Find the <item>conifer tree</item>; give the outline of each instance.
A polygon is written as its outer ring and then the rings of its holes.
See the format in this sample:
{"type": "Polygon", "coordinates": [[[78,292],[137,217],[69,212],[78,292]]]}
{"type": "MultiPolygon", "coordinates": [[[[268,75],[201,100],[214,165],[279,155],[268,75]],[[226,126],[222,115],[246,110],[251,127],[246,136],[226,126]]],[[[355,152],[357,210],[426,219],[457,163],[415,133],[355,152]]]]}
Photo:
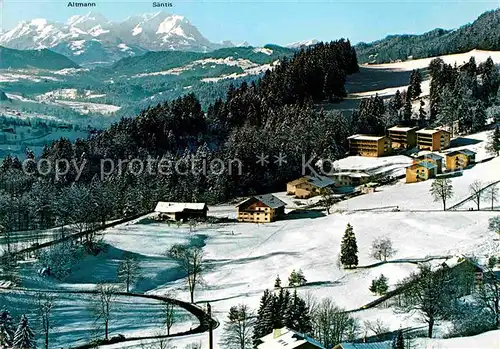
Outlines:
{"type": "Polygon", "coordinates": [[[12,346],[14,337],[14,328],[12,316],[11,316],[9,310],[3,309],[0,313],[0,348],[9,348],[12,346]]]}
{"type": "Polygon", "coordinates": [[[421,87],[422,77],[419,70],[413,70],[410,76],[410,78],[408,90],[408,96],[410,100],[413,100],[419,97],[422,92],[421,87]]]}
{"type": "Polygon", "coordinates": [[[401,329],[397,331],[397,332],[393,338],[392,342],[391,349],[404,349],[404,340],[403,335],[401,329]]]}
{"type": "Polygon", "coordinates": [[[300,297],[298,295],[295,289],[284,315],[284,322],[285,326],[301,333],[306,334],[310,333],[312,330],[312,325],[311,320],[307,306],[305,301],[300,297]]]}
{"type": "Polygon", "coordinates": [[[297,279],[300,286],[305,285],[307,283],[307,279],[306,279],[302,270],[303,269],[299,269],[299,271],[297,273],[297,279]]]}
{"type": "Polygon", "coordinates": [[[274,313],[273,315],[274,307],[274,295],[270,290],[265,290],[263,296],[261,297],[260,304],[257,314],[257,317],[254,329],[254,333],[253,338],[255,347],[259,344],[259,339],[264,336],[272,332],[274,323],[274,313]]]}
{"type": "Polygon", "coordinates": [[[284,326],[284,315],[289,305],[290,301],[290,292],[286,289],[280,288],[279,293],[275,296],[273,305],[273,309],[274,321],[273,328],[280,328],[284,326]]]}
{"type": "Polygon", "coordinates": [[[379,278],[375,279],[372,280],[372,283],[369,289],[369,290],[375,294],[382,295],[386,293],[388,289],[388,278],[381,274],[379,278]]]}
{"type": "Polygon", "coordinates": [[[356,238],[352,227],[348,222],[345,232],[341,245],[341,256],[340,260],[344,267],[347,269],[355,268],[358,264],[358,255],[357,257],[358,250],[356,238]]]}
{"type": "Polygon", "coordinates": [[[404,102],[401,94],[399,89],[398,89],[395,94],[391,101],[394,109],[397,110],[401,109],[404,104],[404,102]]]}
{"type": "Polygon", "coordinates": [[[489,137],[487,148],[487,151],[491,154],[498,156],[500,155],[500,125],[497,124],[494,130],[489,137]]]}
{"type": "Polygon", "coordinates": [[[291,273],[288,279],[289,285],[289,287],[294,287],[306,285],[307,281],[304,276],[303,272],[300,268],[299,271],[295,271],[295,268],[291,273]]]}
{"type": "Polygon", "coordinates": [[[297,274],[295,270],[296,269],[293,269],[288,279],[289,283],[289,287],[295,287],[297,284],[297,274]]]}
{"type": "Polygon", "coordinates": [[[23,314],[20,322],[16,331],[14,335],[13,348],[18,349],[36,349],[36,342],[34,338],[34,333],[29,324],[28,318],[23,314]]]}
{"type": "Polygon", "coordinates": [[[405,125],[411,125],[412,121],[412,105],[411,100],[409,96],[411,95],[407,94],[406,93],[406,97],[403,109],[402,116],[402,123],[405,125]]]}
{"type": "Polygon", "coordinates": [[[422,99],[420,102],[419,114],[418,118],[420,122],[423,122],[427,117],[427,112],[425,110],[424,105],[425,107],[425,103],[422,99]]]}
{"type": "Polygon", "coordinates": [[[274,287],[275,288],[281,288],[281,280],[278,274],[275,280],[274,287]]]}

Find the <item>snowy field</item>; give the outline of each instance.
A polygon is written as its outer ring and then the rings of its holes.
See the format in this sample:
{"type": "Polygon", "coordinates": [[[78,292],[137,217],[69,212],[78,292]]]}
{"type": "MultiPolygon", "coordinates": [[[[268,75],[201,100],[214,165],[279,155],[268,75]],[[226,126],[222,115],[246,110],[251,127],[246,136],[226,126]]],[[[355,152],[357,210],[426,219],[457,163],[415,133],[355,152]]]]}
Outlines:
{"type": "Polygon", "coordinates": [[[65,106],[83,114],[96,113],[100,113],[105,115],[107,114],[111,114],[119,110],[121,107],[108,104],[95,103],[87,102],[69,101],[63,100],[52,100],[45,103],[49,104],[65,106]]]}
{"type": "Polygon", "coordinates": [[[368,67],[371,69],[386,69],[404,71],[411,71],[415,69],[423,69],[427,68],[432,60],[436,58],[440,58],[447,64],[460,66],[461,65],[468,62],[471,57],[475,58],[477,65],[485,61],[490,57],[496,64],[500,64],[500,51],[489,51],[475,49],[465,53],[445,55],[421,59],[410,60],[401,62],[378,64],[365,64],[364,67],[368,67]]]}
{"type": "MultiPolygon", "coordinates": [[[[378,64],[369,64],[361,65],[359,73],[348,76],[347,80],[347,89],[349,93],[347,99],[339,104],[336,109],[348,109],[356,106],[360,99],[372,97],[376,95],[386,98],[393,96],[397,90],[403,91],[407,89],[410,74],[413,69],[427,69],[431,61],[437,57],[411,60],[401,62],[378,64]]],[[[475,57],[476,64],[483,62],[490,56],[496,64],[500,64],[500,51],[493,51],[473,50],[466,53],[439,56],[445,63],[453,65],[460,65],[469,61],[470,57],[475,57]]],[[[430,80],[425,78],[422,82],[422,92],[421,97],[425,97],[429,94],[430,86],[430,80]]]]}
{"type": "MultiPolygon", "coordinates": [[[[336,261],[340,248],[340,242],[347,223],[352,224],[358,240],[360,265],[367,265],[377,262],[369,256],[372,239],[381,236],[389,236],[394,242],[394,247],[398,250],[393,259],[400,259],[467,254],[481,256],[498,251],[493,239],[495,234],[487,230],[487,222],[493,212],[435,212],[423,213],[401,212],[371,213],[338,213],[318,218],[288,220],[267,224],[252,224],[234,223],[221,226],[199,226],[192,233],[186,228],[169,227],[162,223],[125,225],[106,231],[105,240],[117,249],[135,253],[140,259],[149,283],[140,285],[138,290],[160,295],[173,292],[179,299],[189,300],[184,280],[171,260],[164,256],[164,252],[174,243],[205,244],[207,271],[204,276],[205,285],[194,294],[199,303],[210,301],[216,317],[222,322],[230,307],[242,302],[254,308],[258,307],[260,297],[266,288],[271,288],[278,273],[284,281],[293,269],[302,269],[310,285],[298,289],[301,294],[309,292],[319,298],[333,297],[337,304],[347,309],[358,308],[376,298],[368,289],[372,279],[382,274],[387,275],[391,286],[416,269],[416,264],[404,263],[387,264],[374,268],[346,271],[337,267],[336,261]]],[[[393,329],[410,325],[419,326],[423,325],[416,316],[394,314],[391,309],[375,309],[355,313],[362,320],[380,318],[393,329]]],[[[95,276],[106,267],[107,262],[103,259],[102,263],[96,263],[86,272],[95,276]]],[[[221,329],[217,329],[216,339],[220,338],[221,329]]],[[[81,280],[82,275],[76,275],[75,280],[81,280]]]]}
{"type": "Polygon", "coordinates": [[[183,282],[175,272],[167,273],[168,268],[175,270],[175,266],[163,253],[174,243],[204,242],[209,271],[204,278],[207,286],[202,288],[196,298],[201,302],[210,301],[217,311],[226,312],[232,304],[243,301],[254,307],[258,305],[259,298],[263,290],[272,286],[275,277],[279,273],[284,280],[293,269],[302,269],[312,286],[303,287],[303,291],[309,290],[321,297],[334,293],[337,303],[348,309],[357,308],[375,299],[367,289],[371,280],[380,274],[390,275],[390,283],[394,284],[415,269],[415,265],[407,263],[385,265],[372,269],[362,269],[349,273],[336,267],[336,259],[340,249],[340,242],[347,223],[353,224],[358,240],[360,265],[368,265],[377,262],[369,256],[371,243],[374,238],[384,235],[390,237],[398,251],[393,259],[421,258],[429,256],[445,256],[465,253],[481,255],[494,252],[493,233],[487,230],[487,219],[495,214],[492,212],[431,212],[423,214],[408,212],[356,213],[338,213],[312,219],[295,219],[280,221],[269,224],[251,224],[233,223],[223,226],[199,227],[192,232],[185,228],[169,227],[162,223],[126,225],[107,230],[105,237],[106,241],[117,248],[135,253],[144,257],[147,264],[152,257],[156,263],[145,269],[151,270],[151,292],[161,294],[167,290],[174,291],[183,299],[189,299],[183,282]],[[354,285],[363,285],[355,298],[350,293],[354,285]],[[384,223],[374,228],[374,221],[384,223]]]}
{"type": "Polygon", "coordinates": [[[85,90],[83,94],[79,94],[78,90],[74,88],[68,88],[64,89],[59,89],[51,91],[41,94],[37,96],[37,100],[44,100],[52,98],[63,99],[68,99],[87,98],[91,99],[92,98],[97,98],[107,96],[104,94],[97,94],[96,92],[89,90],[85,90]]]}
{"type": "Polygon", "coordinates": [[[410,157],[402,155],[394,155],[396,156],[378,157],[373,157],[351,156],[335,161],[333,165],[335,170],[341,173],[362,172],[373,176],[382,175],[397,177],[405,174],[405,168],[412,163],[413,160],[410,157]]]}

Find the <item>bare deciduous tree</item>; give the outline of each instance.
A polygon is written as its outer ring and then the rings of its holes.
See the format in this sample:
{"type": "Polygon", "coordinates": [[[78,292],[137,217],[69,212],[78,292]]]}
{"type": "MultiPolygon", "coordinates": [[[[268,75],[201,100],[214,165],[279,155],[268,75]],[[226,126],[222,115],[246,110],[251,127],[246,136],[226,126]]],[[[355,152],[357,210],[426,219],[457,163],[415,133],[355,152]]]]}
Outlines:
{"type": "Polygon", "coordinates": [[[319,301],[318,300],[311,291],[308,291],[304,296],[304,298],[303,298],[306,304],[306,308],[308,309],[308,314],[310,318],[312,318],[319,305],[319,301]]]}
{"type": "Polygon", "coordinates": [[[130,292],[130,286],[137,281],[138,278],[140,277],[141,271],[139,263],[134,256],[126,256],[124,260],[122,260],[119,266],[118,271],[118,280],[125,284],[127,293],[130,292]]]}
{"type": "Polygon", "coordinates": [[[380,237],[375,239],[372,243],[372,245],[371,256],[376,259],[382,261],[387,261],[387,258],[392,257],[396,252],[392,245],[392,241],[389,238],[385,237],[380,237]]]}
{"type": "Polygon", "coordinates": [[[95,293],[93,296],[92,310],[95,316],[95,322],[96,326],[100,321],[104,326],[105,334],[105,338],[106,342],[109,338],[109,324],[112,318],[114,308],[117,295],[116,294],[117,290],[115,286],[107,284],[101,283],[96,286],[95,293]]]}
{"type": "Polygon", "coordinates": [[[397,311],[404,313],[411,313],[415,312],[419,313],[428,325],[428,337],[432,339],[433,330],[435,322],[445,316],[453,299],[454,290],[453,289],[453,284],[450,280],[449,274],[443,270],[433,271],[428,263],[419,266],[418,272],[413,273],[402,282],[399,286],[403,291],[400,296],[400,301],[397,305],[397,311]]]}
{"type": "Polygon", "coordinates": [[[314,337],[327,348],[332,347],[341,342],[351,340],[355,338],[359,329],[357,321],[342,309],[336,306],[332,300],[327,298],[322,300],[319,304],[312,319],[313,325],[314,337]]]}
{"type": "Polygon", "coordinates": [[[221,347],[231,349],[249,349],[253,348],[253,327],[255,323],[255,319],[254,315],[247,305],[243,304],[238,304],[240,305],[231,307],[226,321],[224,325],[224,333],[221,342],[221,347]]]}
{"type": "Polygon", "coordinates": [[[328,215],[330,214],[330,210],[333,205],[338,202],[338,200],[334,195],[334,191],[330,188],[326,188],[321,191],[321,193],[322,201],[325,206],[328,215]]]}
{"type": "Polygon", "coordinates": [[[476,180],[470,184],[469,189],[472,201],[477,205],[477,210],[481,209],[480,208],[481,199],[482,195],[482,190],[483,184],[480,180],[476,180]]]}
{"type": "Polygon", "coordinates": [[[54,294],[43,292],[37,292],[34,298],[35,308],[39,317],[40,322],[42,330],[44,335],[44,339],[45,349],[49,349],[49,336],[52,325],[51,316],[55,303],[56,296],[54,294]]]}
{"type": "Polygon", "coordinates": [[[433,197],[434,201],[441,201],[443,204],[443,211],[447,210],[446,209],[446,204],[447,200],[453,197],[453,188],[451,180],[446,178],[439,178],[434,180],[431,186],[430,192],[433,197]]]}
{"type": "Polygon", "coordinates": [[[491,186],[485,190],[485,197],[487,201],[491,203],[491,209],[493,212],[495,203],[498,201],[499,188],[495,185],[491,186]]]}
{"type": "Polygon", "coordinates": [[[168,256],[176,260],[179,264],[181,268],[187,275],[187,280],[190,296],[191,303],[194,303],[194,293],[196,286],[202,284],[202,278],[204,255],[203,249],[198,247],[192,247],[176,244],[167,252],[168,256]]]}
{"type": "MultiPolygon", "coordinates": [[[[175,310],[176,308],[175,304],[171,302],[164,302],[162,306],[162,312],[163,324],[166,328],[168,336],[169,334],[170,336],[170,331],[172,327],[175,323],[177,319],[175,310]]],[[[168,298],[174,298],[173,294],[170,293],[165,296],[168,298]]]]}
{"type": "Polygon", "coordinates": [[[370,332],[371,332],[376,336],[378,337],[385,333],[389,332],[389,328],[382,320],[378,319],[374,321],[367,320],[363,322],[363,326],[365,330],[365,336],[370,332]]]}

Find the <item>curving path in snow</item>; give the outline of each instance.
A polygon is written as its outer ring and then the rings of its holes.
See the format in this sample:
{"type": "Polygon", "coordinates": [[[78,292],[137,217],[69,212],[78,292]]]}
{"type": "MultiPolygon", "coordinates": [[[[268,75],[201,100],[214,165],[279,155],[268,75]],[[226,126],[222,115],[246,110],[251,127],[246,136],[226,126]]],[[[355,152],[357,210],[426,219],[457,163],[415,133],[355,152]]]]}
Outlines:
{"type": "MultiPolygon", "coordinates": [[[[185,310],[190,313],[198,319],[199,324],[196,328],[181,332],[165,335],[127,337],[113,342],[112,344],[144,340],[150,340],[166,338],[180,337],[203,333],[208,331],[211,323],[213,329],[217,329],[220,325],[219,321],[214,317],[211,317],[201,308],[193,304],[176,299],[157,295],[143,294],[138,294],[123,292],[116,292],[115,295],[119,296],[140,298],[156,300],[162,302],[171,303],[185,310]]],[[[41,293],[78,294],[96,294],[96,291],[78,291],[56,290],[38,289],[16,288],[11,288],[12,291],[20,291],[26,293],[41,293]]],[[[97,344],[94,342],[74,347],[71,349],[87,349],[94,348],[97,344]]],[[[107,344],[101,340],[97,343],[101,347],[107,344]]]]}

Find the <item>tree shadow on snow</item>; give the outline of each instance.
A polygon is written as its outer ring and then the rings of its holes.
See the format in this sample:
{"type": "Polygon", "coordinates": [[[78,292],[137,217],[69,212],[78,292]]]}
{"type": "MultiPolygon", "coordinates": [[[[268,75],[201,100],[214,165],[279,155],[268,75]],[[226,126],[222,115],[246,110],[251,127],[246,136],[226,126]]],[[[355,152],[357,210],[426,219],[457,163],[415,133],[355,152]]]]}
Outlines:
{"type": "Polygon", "coordinates": [[[450,144],[450,148],[464,146],[468,146],[477,144],[483,141],[475,139],[463,137],[459,137],[452,140],[451,140],[450,144]]]}

